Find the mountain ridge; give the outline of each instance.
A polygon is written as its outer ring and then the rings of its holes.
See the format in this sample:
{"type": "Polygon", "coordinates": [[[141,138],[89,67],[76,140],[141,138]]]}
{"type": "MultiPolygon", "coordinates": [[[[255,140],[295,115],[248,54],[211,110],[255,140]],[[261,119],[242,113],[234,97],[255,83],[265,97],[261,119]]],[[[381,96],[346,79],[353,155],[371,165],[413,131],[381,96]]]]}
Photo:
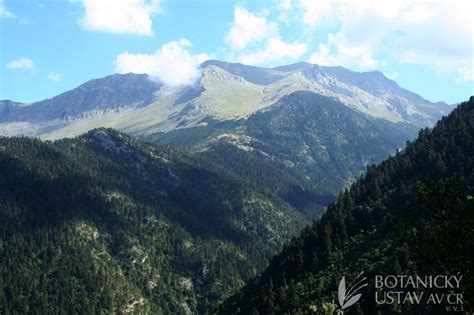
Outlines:
{"type": "Polygon", "coordinates": [[[325,67],[306,63],[302,63],[272,68],[264,68],[213,60],[201,63],[202,75],[194,87],[168,87],[149,79],[146,74],[117,74],[89,81],[76,88],[49,99],[27,105],[6,101],[0,101],[0,133],[4,135],[24,134],[49,139],[55,139],[74,136],[98,127],[110,127],[140,136],[152,132],[197,126],[210,117],[219,120],[232,120],[249,117],[254,113],[275,103],[282,97],[297,91],[310,91],[335,98],[348,106],[372,116],[388,120],[414,124],[420,127],[430,126],[443,115],[448,113],[451,108],[444,103],[432,103],[402,88],[379,72],[356,73],[341,67],[325,67]]]}
{"type": "Polygon", "coordinates": [[[337,194],[344,183],[350,182],[349,178],[356,179],[365,168],[365,165],[379,162],[403,147],[406,141],[412,139],[418,130],[415,126],[389,122],[381,119],[375,119],[348,107],[334,99],[310,92],[299,91],[283,97],[273,105],[255,113],[246,119],[227,122],[208,121],[208,125],[181,129],[151,135],[143,138],[147,142],[171,145],[194,152],[204,152],[223,142],[231,144],[242,150],[254,152],[285,162],[293,168],[299,168],[309,176],[315,179],[329,178],[333,181],[337,178],[343,180],[332,193],[337,194]]]}

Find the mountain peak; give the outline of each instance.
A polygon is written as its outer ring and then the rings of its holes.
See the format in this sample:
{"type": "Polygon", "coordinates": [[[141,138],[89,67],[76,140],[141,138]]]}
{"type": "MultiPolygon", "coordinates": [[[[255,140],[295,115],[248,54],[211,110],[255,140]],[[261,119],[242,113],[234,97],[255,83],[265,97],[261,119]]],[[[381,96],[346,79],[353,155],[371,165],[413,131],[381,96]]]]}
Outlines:
{"type": "Polygon", "coordinates": [[[201,64],[201,67],[204,68],[211,66],[216,66],[227,71],[228,72],[238,76],[242,77],[249,82],[256,84],[263,85],[267,85],[277,81],[284,77],[284,75],[277,73],[271,69],[241,64],[242,63],[232,63],[215,60],[209,60],[201,64]]]}
{"type": "Polygon", "coordinates": [[[381,118],[394,122],[407,122],[422,126],[431,126],[442,116],[451,110],[443,103],[434,104],[413,93],[402,88],[379,71],[363,72],[354,72],[342,67],[328,67],[303,62],[272,68],[259,67],[216,60],[209,60],[201,64],[203,73],[195,87],[166,87],[149,79],[148,75],[131,73],[110,75],[103,78],[91,80],[72,90],[63,93],[55,97],[28,105],[5,101],[0,102],[0,133],[5,135],[24,134],[35,136],[44,136],[53,139],[80,134],[96,127],[110,126],[139,135],[167,131],[180,127],[186,128],[198,125],[205,119],[230,120],[243,117],[248,117],[258,110],[273,105],[282,97],[297,91],[308,91],[336,98],[344,104],[371,116],[381,118]]]}

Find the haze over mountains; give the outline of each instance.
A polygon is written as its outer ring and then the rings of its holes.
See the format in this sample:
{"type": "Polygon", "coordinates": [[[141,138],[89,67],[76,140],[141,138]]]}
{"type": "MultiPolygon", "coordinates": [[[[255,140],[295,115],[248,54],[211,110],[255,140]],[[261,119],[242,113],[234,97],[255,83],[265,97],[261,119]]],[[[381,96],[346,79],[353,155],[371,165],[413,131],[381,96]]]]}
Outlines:
{"type": "Polygon", "coordinates": [[[97,127],[111,127],[135,135],[141,136],[183,128],[206,125],[211,121],[235,120],[248,117],[257,111],[271,106],[283,97],[298,91],[309,91],[334,98],[349,107],[367,115],[393,122],[413,125],[417,127],[431,126],[443,115],[447,114],[451,108],[444,103],[432,103],[415,94],[404,89],[378,71],[362,73],[353,72],[341,67],[326,67],[304,63],[272,68],[262,68],[213,60],[201,64],[202,74],[195,86],[172,87],[166,86],[151,80],[145,74],[116,74],[87,82],[77,88],[52,98],[31,104],[22,104],[11,101],[0,101],[0,135],[16,135],[21,134],[49,139],[75,136],[97,127]]]}

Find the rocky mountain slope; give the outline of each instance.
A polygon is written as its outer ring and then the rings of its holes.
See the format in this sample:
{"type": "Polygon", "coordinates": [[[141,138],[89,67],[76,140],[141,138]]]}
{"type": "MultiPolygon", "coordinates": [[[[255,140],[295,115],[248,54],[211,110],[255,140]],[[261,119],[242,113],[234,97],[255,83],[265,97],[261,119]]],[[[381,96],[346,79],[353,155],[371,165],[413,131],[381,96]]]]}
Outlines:
{"type": "MultiPolygon", "coordinates": [[[[413,124],[394,123],[383,119],[371,117],[355,110],[334,99],[310,92],[295,92],[280,99],[277,103],[258,112],[245,119],[221,122],[211,121],[205,126],[184,128],[164,133],[154,134],[144,138],[150,142],[171,145],[196,152],[206,157],[218,159],[221,164],[241,170],[246,168],[245,162],[235,166],[231,166],[236,151],[255,159],[271,161],[281,164],[280,168],[288,172],[294,171],[303,174],[302,178],[306,178],[317,186],[322,195],[337,196],[340,190],[358,178],[366,169],[367,165],[378,163],[404,146],[407,139],[414,138],[418,130],[413,124]],[[229,146],[234,148],[234,155],[229,152],[229,146]]],[[[259,182],[259,176],[254,179],[259,182]]]]}
{"type": "Polygon", "coordinates": [[[349,107],[373,117],[381,118],[393,122],[409,123],[421,127],[433,125],[437,119],[449,112],[450,107],[443,103],[432,103],[402,88],[379,72],[356,73],[340,67],[325,67],[303,63],[268,69],[211,60],[201,64],[202,74],[195,86],[169,87],[149,80],[146,75],[127,74],[121,75],[117,74],[100,79],[90,81],[77,88],[50,99],[30,104],[20,104],[7,101],[0,101],[0,135],[15,135],[22,134],[51,139],[74,136],[98,127],[111,127],[136,135],[147,135],[176,129],[205,125],[209,119],[221,121],[246,118],[261,109],[270,107],[283,97],[298,91],[309,91],[334,98],[349,107]]]}

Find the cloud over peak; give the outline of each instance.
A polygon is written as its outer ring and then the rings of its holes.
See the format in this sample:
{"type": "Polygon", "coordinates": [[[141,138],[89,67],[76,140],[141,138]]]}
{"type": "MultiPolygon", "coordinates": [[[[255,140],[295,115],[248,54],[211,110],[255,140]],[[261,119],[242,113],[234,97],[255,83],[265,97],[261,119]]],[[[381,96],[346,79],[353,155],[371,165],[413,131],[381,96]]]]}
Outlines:
{"type": "Polygon", "coordinates": [[[128,72],[149,74],[151,78],[161,82],[166,85],[170,86],[193,85],[199,79],[201,72],[199,65],[210,57],[205,54],[192,55],[187,49],[191,44],[188,39],[182,38],[182,39],[165,44],[153,54],[133,54],[126,52],[121,54],[116,57],[116,71],[119,73],[128,73],[128,72]]]}

